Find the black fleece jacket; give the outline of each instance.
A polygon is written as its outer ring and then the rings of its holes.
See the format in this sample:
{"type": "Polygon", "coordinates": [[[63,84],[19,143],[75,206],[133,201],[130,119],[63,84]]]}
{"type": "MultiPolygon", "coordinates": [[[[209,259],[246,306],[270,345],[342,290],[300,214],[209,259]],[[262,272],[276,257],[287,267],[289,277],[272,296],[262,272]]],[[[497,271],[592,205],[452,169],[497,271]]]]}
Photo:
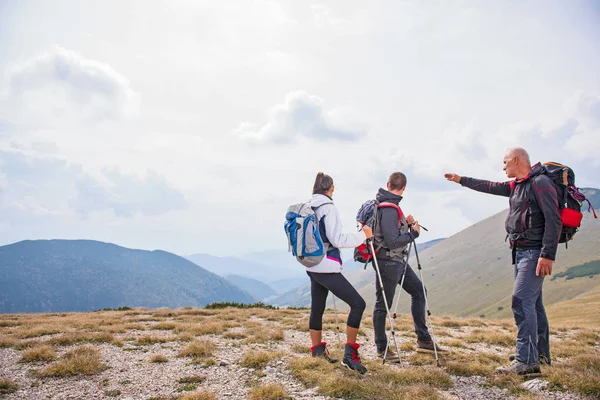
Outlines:
{"type": "Polygon", "coordinates": [[[480,192],[509,197],[509,213],[506,219],[505,226],[506,232],[514,237],[511,241],[511,246],[516,246],[517,249],[540,249],[542,258],[555,260],[562,224],[558,204],[556,190],[553,183],[548,176],[544,175],[542,165],[538,162],[526,177],[519,180],[504,182],[493,182],[467,177],[461,177],[460,184],[464,186],[480,192]]]}
{"type": "MultiPolygon", "coordinates": [[[[419,234],[415,231],[409,231],[407,226],[404,227],[407,233],[402,233],[399,224],[399,218],[397,210],[391,207],[384,207],[379,209],[378,208],[379,216],[378,224],[383,238],[383,247],[390,250],[406,247],[412,240],[418,238],[419,234]]],[[[375,199],[380,203],[385,202],[392,203],[396,205],[402,200],[402,196],[396,195],[380,187],[375,199]]],[[[401,223],[406,224],[405,218],[403,216],[401,223]]]]}

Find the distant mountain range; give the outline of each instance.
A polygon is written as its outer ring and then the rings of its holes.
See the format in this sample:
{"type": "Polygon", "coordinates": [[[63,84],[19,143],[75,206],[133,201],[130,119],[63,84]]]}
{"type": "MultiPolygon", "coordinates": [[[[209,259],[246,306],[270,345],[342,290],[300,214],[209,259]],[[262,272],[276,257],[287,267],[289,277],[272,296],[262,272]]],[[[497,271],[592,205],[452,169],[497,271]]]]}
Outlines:
{"type": "Polygon", "coordinates": [[[272,289],[279,293],[283,293],[293,287],[301,285],[306,277],[304,269],[295,259],[291,254],[284,250],[274,250],[258,253],[254,253],[241,257],[219,257],[208,254],[200,253],[186,256],[184,257],[205,269],[223,277],[233,275],[253,279],[269,285],[272,289]]]}
{"type": "Polygon", "coordinates": [[[123,306],[156,308],[161,307],[175,308],[184,306],[201,307],[212,302],[225,301],[250,303],[256,301],[252,296],[226,280],[177,255],[159,250],[154,251],[134,250],[107,243],[85,240],[37,240],[20,242],[0,247],[0,313],[87,311],[105,308],[115,308],[123,306]]]}
{"type": "MultiPolygon", "coordinates": [[[[310,291],[305,270],[286,249],[257,252],[237,257],[218,257],[207,254],[193,254],[185,258],[160,250],[150,251],[129,249],[113,244],[87,240],[34,240],[0,246],[0,313],[87,311],[104,308],[131,307],[202,307],[211,302],[224,301],[248,303],[262,301],[281,306],[310,306],[310,291]]],[[[513,281],[509,247],[504,241],[504,226],[506,210],[473,225],[451,237],[418,244],[431,307],[435,313],[468,316],[504,317],[510,314],[510,294],[513,281]]],[[[581,228],[567,250],[561,244],[554,270],[555,275],[572,267],[567,278],[548,279],[544,288],[545,303],[552,304],[597,291],[600,286],[600,275],[594,272],[600,258],[600,219],[595,220],[586,212],[581,228]]],[[[373,306],[375,274],[371,266],[363,269],[364,265],[353,261],[350,250],[344,250],[344,274],[364,297],[370,310],[373,306]]],[[[584,188],[584,192],[596,208],[600,209],[600,189],[584,188]]],[[[408,312],[409,297],[405,294],[398,310],[408,312]]],[[[410,264],[416,269],[414,256],[410,264]]],[[[346,307],[341,301],[337,307],[346,307]]]]}

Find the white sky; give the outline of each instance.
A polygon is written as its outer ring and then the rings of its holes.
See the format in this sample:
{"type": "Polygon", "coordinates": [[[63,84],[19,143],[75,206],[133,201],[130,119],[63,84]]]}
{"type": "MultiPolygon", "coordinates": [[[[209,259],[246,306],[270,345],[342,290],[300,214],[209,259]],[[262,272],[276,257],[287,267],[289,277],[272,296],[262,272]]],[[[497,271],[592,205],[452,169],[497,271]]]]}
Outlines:
{"type": "Polygon", "coordinates": [[[578,185],[600,187],[600,3],[593,1],[337,1],[315,2],[281,1],[15,1],[0,1],[0,244],[42,238],[95,239],[143,249],[162,249],[182,254],[204,252],[219,255],[237,255],[265,249],[287,249],[283,229],[286,206],[309,198],[316,172],[331,174],[337,187],[334,197],[348,231],[355,230],[354,216],[361,203],[372,197],[390,173],[398,169],[408,174],[408,186],[402,206],[430,230],[421,240],[448,236],[506,207],[506,199],[477,194],[443,180],[443,171],[503,181],[502,158],[506,147],[525,146],[535,161],[555,160],[575,167],[578,185]]]}

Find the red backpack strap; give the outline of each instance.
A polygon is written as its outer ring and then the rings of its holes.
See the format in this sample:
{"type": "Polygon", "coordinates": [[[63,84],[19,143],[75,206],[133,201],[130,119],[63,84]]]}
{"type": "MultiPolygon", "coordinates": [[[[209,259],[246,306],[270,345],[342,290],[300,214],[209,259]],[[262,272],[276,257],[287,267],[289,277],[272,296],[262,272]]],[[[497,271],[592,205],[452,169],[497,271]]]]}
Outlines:
{"type": "Polygon", "coordinates": [[[401,209],[398,205],[391,203],[385,202],[383,202],[377,205],[378,210],[380,208],[389,207],[394,208],[397,210],[398,214],[398,218],[399,222],[403,217],[403,213],[401,209]]]}

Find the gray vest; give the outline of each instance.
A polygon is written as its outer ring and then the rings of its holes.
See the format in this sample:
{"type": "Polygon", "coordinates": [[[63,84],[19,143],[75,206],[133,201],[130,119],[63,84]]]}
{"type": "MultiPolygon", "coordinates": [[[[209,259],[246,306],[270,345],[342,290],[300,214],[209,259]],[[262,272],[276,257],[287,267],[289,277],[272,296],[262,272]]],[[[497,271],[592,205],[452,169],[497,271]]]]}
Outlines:
{"type": "MultiPolygon", "coordinates": [[[[374,226],[375,226],[373,231],[374,239],[374,244],[376,251],[379,247],[381,249],[377,252],[378,256],[384,257],[396,261],[402,261],[407,253],[407,246],[402,247],[391,250],[386,248],[384,242],[382,230],[381,231],[379,220],[380,216],[379,211],[381,210],[376,210],[377,216],[374,226]]],[[[398,229],[400,234],[404,234],[410,231],[404,215],[403,214],[398,223],[398,229]]]]}

